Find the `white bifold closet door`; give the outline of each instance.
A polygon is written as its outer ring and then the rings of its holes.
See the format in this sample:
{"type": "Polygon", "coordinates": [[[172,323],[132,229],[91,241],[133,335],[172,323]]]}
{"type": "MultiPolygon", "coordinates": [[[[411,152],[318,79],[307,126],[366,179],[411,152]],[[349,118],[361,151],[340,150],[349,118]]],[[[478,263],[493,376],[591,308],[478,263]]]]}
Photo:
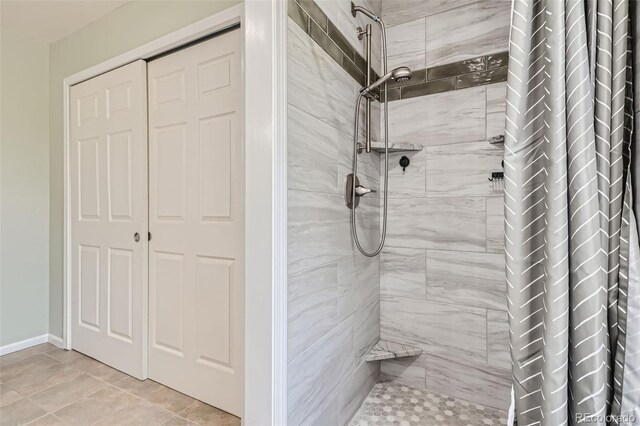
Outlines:
{"type": "Polygon", "coordinates": [[[148,223],[147,120],[147,102],[146,62],[138,61],[73,86],[70,90],[69,149],[71,242],[72,262],[71,274],[72,292],[72,348],[138,378],[143,378],[146,370],[147,324],[148,223]]]}
{"type": "Polygon", "coordinates": [[[241,130],[241,102],[240,31],[235,30],[148,62],[149,102],[149,223],[151,235],[149,259],[149,295],[150,323],[149,378],[236,415],[241,415],[243,406],[244,228],[244,157],[241,130]]]}

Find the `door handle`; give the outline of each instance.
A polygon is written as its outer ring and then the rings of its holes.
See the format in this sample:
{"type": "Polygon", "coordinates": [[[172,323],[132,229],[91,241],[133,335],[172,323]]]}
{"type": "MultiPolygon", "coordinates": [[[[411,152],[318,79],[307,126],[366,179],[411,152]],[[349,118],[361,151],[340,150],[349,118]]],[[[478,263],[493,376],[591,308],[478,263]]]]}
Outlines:
{"type": "Polygon", "coordinates": [[[134,240],[135,242],[139,242],[140,238],[140,236],[138,232],[137,231],[134,235],[134,240]]]}

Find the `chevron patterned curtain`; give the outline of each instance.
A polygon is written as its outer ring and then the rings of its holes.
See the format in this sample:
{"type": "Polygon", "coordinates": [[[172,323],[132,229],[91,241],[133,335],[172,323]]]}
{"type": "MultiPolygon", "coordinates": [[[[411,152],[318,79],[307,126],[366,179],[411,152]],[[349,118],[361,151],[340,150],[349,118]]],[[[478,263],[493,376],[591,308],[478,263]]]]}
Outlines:
{"type": "Polygon", "coordinates": [[[639,172],[640,144],[633,124],[640,125],[638,14],[634,0],[514,0],[510,44],[505,151],[505,230],[508,300],[513,380],[513,401],[518,425],[640,424],[640,250],[639,243],[640,189],[639,172]]]}

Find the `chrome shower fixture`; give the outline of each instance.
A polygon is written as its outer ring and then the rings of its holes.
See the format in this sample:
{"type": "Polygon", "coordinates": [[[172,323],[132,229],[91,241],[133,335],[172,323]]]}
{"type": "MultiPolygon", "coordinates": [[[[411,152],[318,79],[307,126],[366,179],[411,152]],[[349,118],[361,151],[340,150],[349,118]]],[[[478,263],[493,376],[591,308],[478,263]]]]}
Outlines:
{"type": "Polygon", "coordinates": [[[391,79],[399,83],[406,82],[412,78],[412,71],[408,67],[402,66],[394,69],[383,76],[373,83],[366,87],[364,87],[359,91],[366,96],[373,96],[372,91],[391,79]]]}
{"type": "MultiPolygon", "coordinates": [[[[365,50],[366,70],[365,74],[366,78],[365,83],[367,87],[371,85],[372,75],[372,67],[371,69],[372,57],[371,52],[372,44],[371,40],[372,34],[372,28],[371,24],[367,24],[364,28],[360,27],[357,28],[358,40],[365,38],[365,50]]],[[[373,20],[380,28],[383,43],[382,52],[384,57],[383,64],[384,69],[382,73],[386,74],[386,32],[384,22],[376,14],[361,6],[357,6],[351,1],[351,12],[353,17],[356,17],[357,13],[361,13],[373,20]]],[[[370,154],[372,147],[371,132],[371,104],[375,97],[367,91],[365,98],[365,137],[364,150],[370,154]]]]}
{"type": "Polygon", "coordinates": [[[412,72],[408,67],[402,66],[388,72],[387,42],[385,25],[382,19],[370,11],[360,6],[356,6],[351,2],[351,11],[354,18],[358,12],[362,13],[378,24],[381,33],[382,63],[382,77],[372,83],[372,70],[371,39],[372,33],[371,24],[367,24],[364,29],[358,26],[357,32],[359,39],[365,38],[366,72],[365,86],[359,91],[355,109],[354,124],[354,134],[352,173],[347,176],[347,184],[345,192],[345,199],[347,207],[351,209],[350,219],[352,239],[357,248],[364,256],[371,257],[377,256],[382,250],[386,238],[388,207],[389,149],[388,109],[387,94],[387,82],[392,79],[399,83],[407,81],[412,77],[412,72]],[[372,91],[382,86],[384,93],[384,104],[383,102],[384,120],[383,132],[384,138],[384,170],[382,227],[380,239],[377,247],[372,251],[367,251],[361,246],[358,236],[356,221],[356,209],[359,203],[359,199],[365,195],[376,191],[361,186],[357,178],[358,164],[358,155],[364,149],[368,153],[372,151],[371,140],[371,102],[376,99],[372,91]],[[365,101],[365,144],[361,144],[358,139],[359,135],[360,107],[362,99],[365,101]]]}
{"type": "Polygon", "coordinates": [[[352,173],[347,179],[346,200],[347,207],[351,209],[350,220],[352,239],[357,248],[364,256],[371,257],[377,256],[381,252],[385,242],[387,225],[388,201],[388,173],[389,169],[388,140],[388,102],[384,102],[383,106],[384,114],[384,136],[385,156],[384,160],[383,211],[381,235],[377,247],[372,251],[367,251],[361,246],[358,236],[356,221],[356,209],[361,197],[373,191],[359,184],[357,179],[358,163],[358,155],[363,147],[358,141],[361,100],[365,100],[365,141],[364,148],[367,153],[371,152],[371,103],[374,99],[369,91],[381,86],[384,88],[385,100],[387,96],[387,81],[392,78],[399,82],[408,80],[411,76],[411,71],[406,67],[399,67],[389,73],[387,69],[387,54],[386,31],[384,23],[377,15],[366,9],[351,3],[351,11],[354,18],[359,12],[373,20],[380,27],[382,50],[382,71],[383,77],[372,83],[372,70],[371,39],[372,33],[371,24],[367,24],[364,29],[359,27],[357,30],[359,39],[365,38],[366,72],[365,87],[359,92],[355,110],[354,125],[354,135],[352,173]]]}
{"type": "Polygon", "coordinates": [[[398,83],[402,83],[408,81],[412,78],[412,71],[407,67],[402,66],[397,68],[392,71],[392,78],[398,83]]]}
{"type": "Polygon", "coordinates": [[[358,12],[362,13],[367,16],[375,22],[379,22],[380,18],[372,12],[365,8],[361,6],[356,6],[352,1],[351,4],[351,13],[354,18],[358,12]]]}

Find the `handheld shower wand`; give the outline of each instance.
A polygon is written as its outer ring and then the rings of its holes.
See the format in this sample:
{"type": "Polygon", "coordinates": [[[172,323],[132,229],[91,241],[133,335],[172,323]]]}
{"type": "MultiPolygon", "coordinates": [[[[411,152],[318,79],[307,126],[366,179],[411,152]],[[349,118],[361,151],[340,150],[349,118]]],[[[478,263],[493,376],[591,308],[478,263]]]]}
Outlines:
{"type": "Polygon", "coordinates": [[[374,90],[383,84],[387,83],[388,80],[391,79],[399,83],[405,82],[411,79],[412,75],[412,71],[408,67],[402,66],[394,69],[378,79],[378,80],[366,87],[364,87],[359,91],[366,96],[369,95],[373,95],[373,90],[374,90]]]}
{"type": "MultiPolygon", "coordinates": [[[[388,135],[388,119],[387,84],[390,79],[400,82],[408,81],[412,76],[411,70],[406,67],[398,67],[388,73],[387,68],[387,56],[386,33],[384,22],[375,14],[363,7],[351,4],[351,11],[354,18],[358,12],[363,14],[371,19],[380,26],[382,40],[383,76],[373,83],[367,82],[368,86],[362,88],[359,92],[355,110],[354,129],[354,141],[351,185],[347,184],[347,189],[350,193],[351,205],[347,204],[351,209],[351,231],[353,240],[357,248],[364,256],[373,257],[381,252],[385,241],[386,235],[388,204],[388,174],[389,168],[388,135]],[[359,193],[357,188],[358,150],[358,144],[360,105],[363,98],[370,99],[375,97],[372,91],[381,86],[384,86],[384,135],[385,157],[385,174],[383,200],[383,221],[380,240],[377,248],[371,252],[364,250],[360,244],[357,231],[356,216],[357,197],[364,196],[361,186],[359,193]]],[[[371,63],[366,63],[369,71],[371,63]]],[[[367,108],[366,113],[370,113],[371,109],[367,108]]]]}

